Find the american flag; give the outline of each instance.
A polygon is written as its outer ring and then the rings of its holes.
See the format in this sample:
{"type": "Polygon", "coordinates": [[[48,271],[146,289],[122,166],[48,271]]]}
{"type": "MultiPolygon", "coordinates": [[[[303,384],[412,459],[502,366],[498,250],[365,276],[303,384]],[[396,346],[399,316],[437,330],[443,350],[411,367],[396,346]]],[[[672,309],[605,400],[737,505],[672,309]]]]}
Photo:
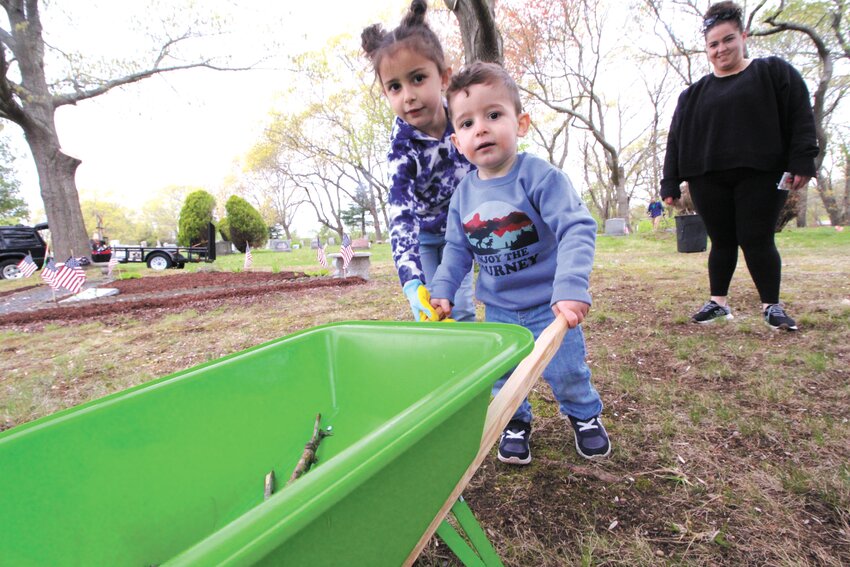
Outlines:
{"type": "Polygon", "coordinates": [[[79,262],[71,256],[59,270],[55,280],[57,286],[65,288],[73,294],[79,293],[86,279],[86,275],[79,262]]]}
{"type": "Polygon", "coordinates": [[[111,278],[114,268],[118,265],[119,261],[117,257],[117,254],[113,252],[107,265],[108,270],[106,274],[111,278]]]}
{"type": "Polygon", "coordinates": [[[251,269],[253,261],[252,254],[250,249],[250,245],[246,243],[246,247],[244,263],[244,270],[251,269]]]}
{"type": "Polygon", "coordinates": [[[41,274],[41,278],[54,289],[54,290],[58,288],[58,284],[56,282],[57,270],[53,258],[49,258],[44,265],[41,274]]]}
{"type": "Polygon", "coordinates": [[[328,268],[328,265],[325,247],[321,243],[320,237],[317,237],[317,259],[320,265],[324,268],[328,268]]]}
{"type": "Polygon", "coordinates": [[[341,253],[343,260],[343,270],[345,270],[349,264],[354,255],[352,244],[351,240],[348,234],[344,234],[342,240],[340,253],[341,253]]]}
{"type": "Polygon", "coordinates": [[[24,278],[30,277],[38,268],[36,264],[33,260],[31,253],[27,253],[29,254],[17,264],[18,271],[19,270],[24,278]]]}

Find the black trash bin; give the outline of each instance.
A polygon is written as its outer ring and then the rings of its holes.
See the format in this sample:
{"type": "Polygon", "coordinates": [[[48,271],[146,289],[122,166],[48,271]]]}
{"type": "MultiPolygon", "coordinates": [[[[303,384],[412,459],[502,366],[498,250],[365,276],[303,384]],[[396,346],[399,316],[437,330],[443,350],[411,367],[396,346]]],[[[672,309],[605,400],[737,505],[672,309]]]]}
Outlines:
{"type": "Polygon", "coordinates": [[[704,223],[699,215],[696,214],[692,215],[680,215],[675,217],[677,241],[677,248],[678,252],[683,253],[702,252],[707,249],[707,235],[704,223]]]}

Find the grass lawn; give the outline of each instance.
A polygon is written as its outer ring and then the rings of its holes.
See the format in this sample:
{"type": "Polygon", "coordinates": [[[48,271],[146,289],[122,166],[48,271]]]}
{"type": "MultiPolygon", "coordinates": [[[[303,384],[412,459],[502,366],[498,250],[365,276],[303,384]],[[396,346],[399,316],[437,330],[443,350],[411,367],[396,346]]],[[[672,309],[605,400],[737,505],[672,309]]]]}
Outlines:
{"type": "MultiPolygon", "coordinates": [[[[706,254],[677,254],[674,235],[668,232],[599,238],[592,287],[594,304],[584,328],[593,380],[606,406],[603,415],[615,448],[609,461],[590,465],[575,454],[571,432],[558,414],[547,385],[539,383],[532,396],[535,414],[531,467],[509,467],[489,458],[464,494],[506,565],[850,565],[850,233],[818,228],[787,230],[776,237],[783,257],[782,299],[802,329],[796,333],[774,333],[762,323],[758,297],[741,257],[729,296],[735,319],[707,326],[693,325],[688,318],[707,298],[706,254]]],[[[303,292],[297,300],[272,294],[233,308],[193,309],[161,317],[147,315],[26,327],[0,327],[0,428],[4,429],[80,403],[316,324],[351,319],[407,320],[410,312],[398,286],[387,245],[373,247],[373,278],[366,286],[303,292]]],[[[254,251],[254,266],[322,273],[312,249],[286,253],[254,251]]],[[[419,565],[457,565],[444,545],[428,546],[419,565]]],[[[155,274],[140,264],[122,268],[122,274],[163,277],[179,274],[175,269],[155,274]]],[[[241,270],[243,254],[217,259],[216,268],[241,270]]],[[[0,281],[0,294],[24,283],[0,281]]]]}

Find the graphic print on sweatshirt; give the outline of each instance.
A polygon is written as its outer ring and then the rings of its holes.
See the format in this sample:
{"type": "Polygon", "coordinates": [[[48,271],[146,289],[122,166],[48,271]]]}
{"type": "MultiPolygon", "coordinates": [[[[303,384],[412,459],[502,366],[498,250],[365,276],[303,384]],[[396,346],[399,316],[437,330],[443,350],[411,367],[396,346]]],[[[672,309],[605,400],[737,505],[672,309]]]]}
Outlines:
{"type": "Polygon", "coordinates": [[[529,254],[528,247],[539,242],[539,235],[531,219],[522,211],[507,203],[499,201],[488,201],[481,204],[469,215],[464,219],[463,226],[467,238],[473,249],[481,269],[493,276],[504,276],[536,264],[537,254],[529,254]]]}

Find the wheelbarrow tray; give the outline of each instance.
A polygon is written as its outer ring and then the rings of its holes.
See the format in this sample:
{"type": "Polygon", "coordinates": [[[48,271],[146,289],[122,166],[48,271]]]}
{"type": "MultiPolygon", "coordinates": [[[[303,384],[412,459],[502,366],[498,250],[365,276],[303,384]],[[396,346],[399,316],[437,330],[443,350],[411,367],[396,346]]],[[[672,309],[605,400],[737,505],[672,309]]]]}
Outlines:
{"type": "Polygon", "coordinates": [[[532,335],[521,327],[496,324],[434,324],[355,322],[319,326],[51,415],[0,434],[0,509],[4,518],[0,532],[0,563],[12,565],[401,565],[477,454],[492,384],[533,349],[532,335]],[[317,413],[333,433],[318,446],[318,464],[293,484],[283,487],[311,437],[317,413]],[[279,490],[263,501],[264,477],[274,470],[279,490]]]}

